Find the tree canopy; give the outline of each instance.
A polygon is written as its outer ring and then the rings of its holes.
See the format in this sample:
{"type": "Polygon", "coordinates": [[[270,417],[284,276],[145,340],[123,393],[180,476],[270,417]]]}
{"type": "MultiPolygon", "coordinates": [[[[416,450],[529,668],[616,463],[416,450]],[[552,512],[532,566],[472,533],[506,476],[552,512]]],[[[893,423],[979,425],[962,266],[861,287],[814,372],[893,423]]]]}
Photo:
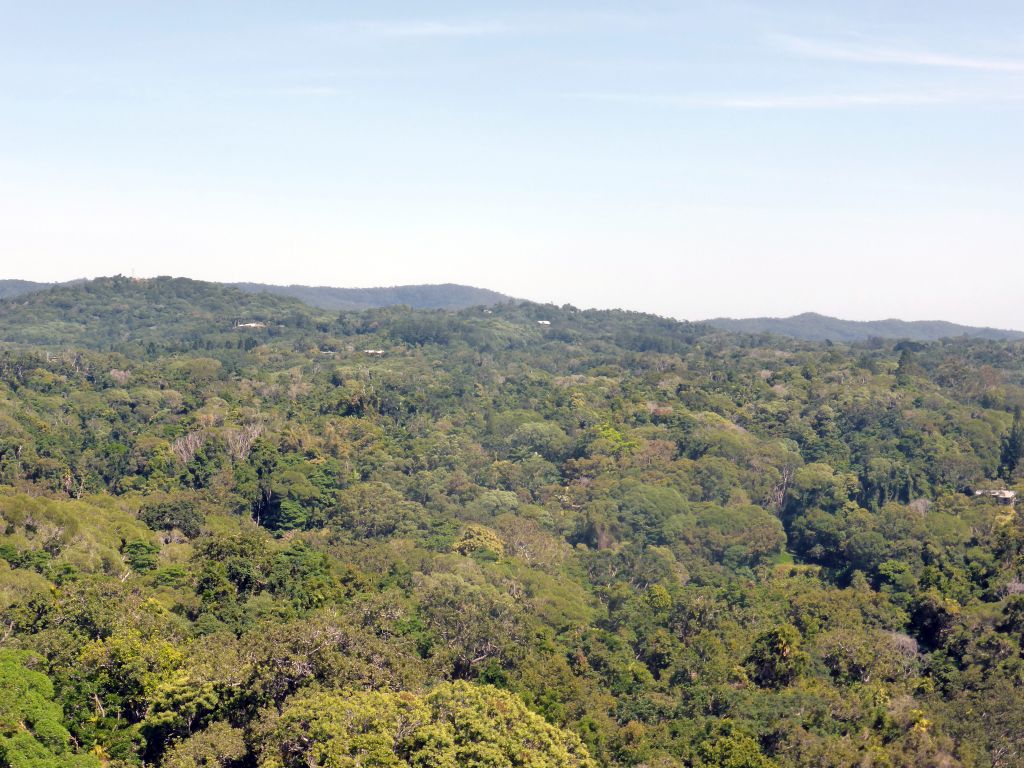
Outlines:
{"type": "Polygon", "coordinates": [[[516,302],[450,311],[395,307],[343,313],[194,281],[109,278],[0,302],[0,767],[79,766],[180,768],[329,765],[711,768],[905,767],[1008,768],[1024,763],[1024,528],[1018,507],[986,491],[1024,492],[1019,410],[1024,404],[1024,342],[977,339],[826,344],[728,332],[637,313],[516,302]]]}

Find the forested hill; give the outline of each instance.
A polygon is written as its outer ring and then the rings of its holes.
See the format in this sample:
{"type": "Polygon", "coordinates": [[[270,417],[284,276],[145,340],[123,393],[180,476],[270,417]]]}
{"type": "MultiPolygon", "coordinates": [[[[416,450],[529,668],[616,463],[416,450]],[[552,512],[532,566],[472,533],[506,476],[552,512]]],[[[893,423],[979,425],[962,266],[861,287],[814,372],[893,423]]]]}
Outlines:
{"type": "Polygon", "coordinates": [[[749,318],[743,319],[717,318],[706,321],[710,325],[730,331],[755,334],[766,333],[812,341],[857,342],[872,338],[901,339],[926,342],[949,338],[963,337],[996,340],[1024,339],[1024,332],[1019,331],[965,326],[943,321],[906,321],[895,319],[875,321],[849,321],[813,313],[804,313],[793,317],[783,318],[749,318]]]}
{"type": "MultiPolygon", "coordinates": [[[[491,305],[512,301],[511,297],[490,290],[454,284],[416,285],[370,288],[343,288],[294,285],[284,286],[255,283],[231,283],[223,285],[251,293],[265,293],[299,299],[310,306],[331,310],[358,310],[398,305],[404,305],[419,309],[459,309],[482,305],[491,305]]],[[[51,284],[19,280],[0,280],[0,299],[20,296],[45,290],[58,286],[63,287],[72,283],[51,284]]],[[[87,281],[72,281],[78,283],[87,281]]]]}
{"type": "Polygon", "coordinates": [[[43,283],[13,279],[2,279],[0,282],[0,299],[18,296],[44,290],[53,286],[55,284],[43,283]]]}
{"type": "Polygon", "coordinates": [[[220,284],[177,278],[136,279],[118,276],[66,284],[0,301],[0,342],[54,346],[76,346],[105,349],[139,349],[151,343],[166,345],[197,339],[226,338],[241,325],[268,330],[269,334],[279,333],[282,327],[308,325],[319,312],[295,299],[265,294],[253,294],[220,284]]]}
{"type": "Polygon", "coordinates": [[[638,349],[676,350],[696,336],[714,332],[708,327],[634,312],[564,309],[527,302],[512,302],[455,312],[443,310],[412,310],[406,305],[361,312],[332,312],[311,306],[295,298],[265,293],[254,293],[223,284],[168,277],[141,279],[118,276],[55,286],[46,290],[0,301],[0,343],[113,350],[129,354],[225,348],[235,345],[248,349],[271,341],[315,345],[318,338],[331,350],[343,345],[337,334],[354,327],[370,330],[387,321],[382,336],[401,343],[422,344],[464,338],[487,349],[493,344],[523,345],[545,338],[619,344],[638,349]],[[560,316],[558,327],[551,327],[550,317],[560,316]]]}
{"type": "Polygon", "coordinates": [[[933,343],[824,344],[727,332],[637,313],[588,311],[520,302],[452,311],[390,307],[357,312],[320,310],[291,299],[190,281],[117,278],[49,290],[0,305],[0,605],[0,765],[4,768],[298,768],[309,765],[468,768],[1011,768],[1024,765],[1024,525],[1018,508],[978,491],[1024,491],[1024,342],[959,339],[933,343]]]}
{"type": "MultiPolygon", "coordinates": [[[[739,333],[758,334],[766,333],[809,341],[858,342],[873,338],[910,340],[923,342],[962,337],[995,340],[1024,339],[1024,331],[965,326],[943,321],[906,321],[895,319],[876,321],[850,321],[813,313],[804,313],[788,318],[715,318],[704,322],[714,327],[739,333]]],[[[343,288],[323,286],[281,285],[243,282],[205,285],[237,289],[249,294],[267,294],[297,299],[311,307],[332,311],[356,311],[402,305],[417,309],[440,309],[455,310],[513,302],[513,298],[495,291],[456,284],[413,285],[369,288],[343,288]]],[[[0,280],[0,299],[17,297],[54,288],[64,288],[96,281],[100,288],[119,278],[99,278],[95,281],[75,280],[67,283],[51,284],[19,280],[0,280]]],[[[166,282],[172,278],[154,278],[166,282]]],[[[238,303],[233,299],[224,306],[238,303]]]]}
{"type": "Polygon", "coordinates": [[[512,301],[512,297],[490,290],[455,284],[414,285],[368,288],[352,288],[320,287],[296,285],[283,286],[253,283],[235,283],[234,286],[248,292],[273,294],[294,297],[312,306],[330,310],[360,310],[399,305],[403,305],[418,309],[462,309],[475,306],[500,304],[512,301]]]}

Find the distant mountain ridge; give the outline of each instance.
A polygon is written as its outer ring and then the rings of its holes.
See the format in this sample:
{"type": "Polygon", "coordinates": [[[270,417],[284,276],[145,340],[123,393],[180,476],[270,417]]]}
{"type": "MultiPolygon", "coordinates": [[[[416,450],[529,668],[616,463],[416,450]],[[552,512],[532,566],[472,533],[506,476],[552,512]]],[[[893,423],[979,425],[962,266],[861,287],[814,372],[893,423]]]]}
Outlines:
{"type": "Polygon", "coordinates": [[[347,310],[354,311],[398,305],[405,305],[417,309],[464,309],[474,306],[498,304],[513,301],[512,297],[491,290],[456,284],[432,284],[366,288],[346,288],[294,285],[283,286],[253,283],[229,283],[228,285],[249,293],[268,293],[296,298],[314,307],[329,310],[347,310]]]}
{"type": "Polygon", "coordinates": [[[0,280],[0,299],[11,298],[43,290],[53,287],[59,284],[53,283],[43,283],[14,279],[0,280]]]}
{"type": "MultiPolygon", "coordinates": [[[[364,314],[321,309],[291,296],[249,292],[233,285],[170,277],[134,278],[119,275],[54,286],[0,301],[0,349],[7,350],[5,345],[88,349],[144,356],[206,352],[230,357],[268,344],[332,355],[351,346],[352,337],[372,336],[361,349],[379,350],[384,345],[450,344],[455,338],[487,348],[525,347],[547,340],[563,344],[600,344],[606,349],[670,353],[685,348],[697,338],[715,332],[706,326],[622,310],[585,310],[513,300],[480,311],[479,304],[462,309],[413,309],[406,306],[379,307],[364,314]]],[[[390,298],[423,304],[423,298],[399,290],[390,298]]],[[[441,294],[449,303],[458,296],[441,294]]]]}
{"type": "Polygon", "coordinates": [[[786,318],[774,318],[766,317],[739,319],[717,318],[704,321],[707,325],[728,331],[756,334],[767,333],[809,341],[859,342],[872,338],[901,339],[924,342],[965,336],[970,338],[996,340],[1011,340],[1024,339],[1024,332],[1020,331],[967,326],[944,321],[908,321],[893,319],[874,321],[850,321],[809,312],[786,318]]]}
{"type": "Polygon", "coordinates": [[[58,284],[0,300],[0,342],[43,346],[48,345],[108,349],[133,344],[144,346],[151,342],[187,342],[218,329],[230,336],[241,323],[257,323],[261,329],[270,326],[308,327],[323,316],[323,312],[291,297],[247,293],[228,285],[168,277],[141,279],[117,276],[58,284]]]}
{"type": "MultiPolygon", "coordinates": [[[[253,294],[263,293],[294,298],[316,308],[339,311],[344,310],[354,311],[398,305],[407,305],[416,309],[462,309],[474,306],[498,304],[513,301],[512,297],[491,290],[456,284],[434,284],[365,288],[341,288],[322,286],[290,285],[286,286],[244,282],[220,284],[253,294]]],[[[79,280],[60,283],[44,283],[10,279],[0,281],[0,299],[12,298],[83,281],[79,280]]]]}
{"type": "MultiPolygon", "coordinates": [[[[926,342],[947,338],[965,337],[992,340],[1024,340],[1024,331],[967,326],[944,321],[907,321],[896,319],[873,321],[850,321],[809,312],[785,318],[718,318],[702,321],[708,326],[728,331],[752,334],[766,333],[813,342],[830,341],[848,343],[865,341],[871,338],[898,339],[926,342]]],[[[203,283],[207,286],[237,291],[255,298],[259,294],[269,294],[278,298],[296,300],[309,307],[329,311],[355,311],[401,305],[419,309],[460,310],[475,306],[490,306],[517,301],[513,297],[491,290],[450,283],[367,288],[346,288],[294,285],[285,286],[244,282],[240,283],[203,283]]],[[[59,283],[44,283],[13,279],[0,280],[0,301],[78,285],[101,284],[116,278],[98,278],[94,280],[75,280],[59,283]]],[[[165,282],[171,278],[158,278],[165,282]]]]}

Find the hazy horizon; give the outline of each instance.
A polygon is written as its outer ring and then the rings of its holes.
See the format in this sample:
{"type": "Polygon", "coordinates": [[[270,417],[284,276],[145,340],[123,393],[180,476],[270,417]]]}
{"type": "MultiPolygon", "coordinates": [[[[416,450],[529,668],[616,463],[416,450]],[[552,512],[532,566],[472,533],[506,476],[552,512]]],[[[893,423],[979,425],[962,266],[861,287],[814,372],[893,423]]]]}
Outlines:
{"type": "MultiPolygon", "coordinates": [[[[947,322],[972,327],[1024,332],[1024,328],[979,325],[968,323],[961,323],[941,317],[925,317],[919,318],[897,317],[848,318],[812,309],[802,310],[786,315],[750,315],[736,316],[720,315],[694,316],[690,317],[660,313],[642,307],[577,305],[572,302],[553,300],[543,300],[528,296],[516,296],[491,286],[455,282],[408,284],[374,285],[344,285],[281,283],[272,283],[243,279],[213,281],[228,285],[249,284],[282,287],[294,286],[306,288],[318,288],[352,290],[386,289],[426,285],[431,286],[452,285],[492,291],[503,294],[514,300],[552,304],[558,306],[569,304],[581,309],[608,310],[623,310],[649,313],[682,321],[700,322],[710,320],[721,320],[790,319],[804,315],[817,315],[846,322],[856,322],[867,323],[892,321],[915,322],[947,322]]],[[[55,281],[35,281],[17,277],[0,277],[0,280],[21,280],[52,285],[64,284],[81,280],[92,280],[116,275],[95,275],[88,277],[78,277],[55,281]]],[[[165,277],[203,280],[190,275],[127,275],[116,273],[123,277],[146,279],[165,277]]]]}
{"type": "Polygon", "coordinates": [[[47,282],[105,274],[186,274],[197,279],[353,287],[452,282],[479,286],[539,301],[640,310],[678,318],[789,316],[808,311],[855,320],[937,320],[999,328],[1024,328],[1024,315],[1011,287],[1024,278],[1024,202],[1019,188],[1024,164],[1024,5],[1008,2],[836,2],[812,8],[798,1],[637,3],[567,1],[478,4],[387,2],[372,5],[302,1],[282,6],[230,2],[133,5],[120,2],[26,4],[0,1],[0,250],[4,276],[47,282]]]}

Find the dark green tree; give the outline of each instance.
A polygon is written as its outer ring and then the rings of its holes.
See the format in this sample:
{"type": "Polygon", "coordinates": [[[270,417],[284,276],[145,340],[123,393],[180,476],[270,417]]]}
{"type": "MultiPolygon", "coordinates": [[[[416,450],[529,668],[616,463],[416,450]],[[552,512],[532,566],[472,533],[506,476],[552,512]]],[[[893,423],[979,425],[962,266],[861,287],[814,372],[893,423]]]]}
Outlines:
{"type": "Polygon", "coordinates": [[[789,624],[783,624],[761,634],[755,640],[746,661],[751,677],[759,686],[776,689],[786,687],[796,680],[807,666],[808,656],[800,649],[801,637],[797,628],[789,624]]]}
{"type": "Polygon", "coordinates": [[[100,762],[92,755],[76,753],[71,744],[71,736],[64,724],[61,704],[54,701],[54,687],[46,675],[27,666],[32,660],[31,654],[0,649],[0,766],[7,768],[99,768],[100,762]]]}
{"type": "Polygon", "coordinates": [[[1013,423],[1011,429],[1003,439],[1000,460],[999,474],[1007,483],[1012,482],[1019,467],[1024,459],[1024,423],[1020,405],[1015,409],[1013,423]]]}

